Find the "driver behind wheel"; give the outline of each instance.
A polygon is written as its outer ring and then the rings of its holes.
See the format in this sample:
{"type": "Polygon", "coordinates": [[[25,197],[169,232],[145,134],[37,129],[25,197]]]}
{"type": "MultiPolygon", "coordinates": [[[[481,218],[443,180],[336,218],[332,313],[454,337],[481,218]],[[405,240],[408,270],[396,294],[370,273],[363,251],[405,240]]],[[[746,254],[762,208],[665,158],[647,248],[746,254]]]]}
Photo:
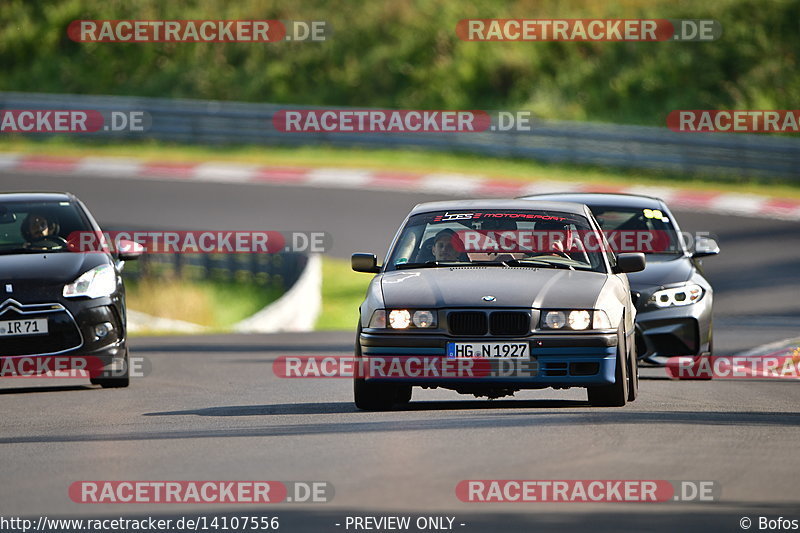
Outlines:
{"type": "Polygon", "coordinates": [[[454,261],[465,260],[464,255],[457,249],[458,243],[452,242],[458,238],[455,232],[450,229],[444,229],[436,235],[431,251],[436,261],[454,261]]]}
{"type": "Polygon", "coordinates": [[[48,220],[46,216],[40,213],[32,213],[28,214],[21,224],[21,232],[22,236],[27,242],[32,243],[50,237],[58,237],[59,226],[57,222],[48,220]]]}
{"type": "Polygon", "coordinates": [[[552,255],[565,256],[567,252],[574,251],[576,242],[573,238],[573,233],[570,225],[562,222],[554,221],[541,221],[536,223],[535,230],[538,232],[547,232],[543,240],[546,244],[546,248],[540,251],[540,254],[546,255],[548,254],[552,255]]]}

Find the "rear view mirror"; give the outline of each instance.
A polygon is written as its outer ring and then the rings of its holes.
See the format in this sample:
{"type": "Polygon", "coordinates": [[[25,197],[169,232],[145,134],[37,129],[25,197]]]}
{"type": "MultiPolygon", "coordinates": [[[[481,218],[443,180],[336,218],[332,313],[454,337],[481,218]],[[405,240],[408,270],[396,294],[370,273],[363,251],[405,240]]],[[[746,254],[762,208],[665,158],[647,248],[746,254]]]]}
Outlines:
{"type": "Polygon", "coordinates": [[[351,266],[354,271],[368,273],[377,273],[381,270],[377,263],[377,258],[374,254],[366,253],[354,253],[351,257],[351,266]]]}
{"type": "Polygon", "coordinates": [[[617,256],[617,263],[614,269],[614,273],[631,273],[644,270],[646,263],[645,255],[642,253],[622,253],[617,256]]]}
{"type": "Polygon", "coordinates": [[[713,238],[702,236],[698,236],[694,244],[692,257],[704,257],[718,254],[720,251],[718,244],[713,238]]]}

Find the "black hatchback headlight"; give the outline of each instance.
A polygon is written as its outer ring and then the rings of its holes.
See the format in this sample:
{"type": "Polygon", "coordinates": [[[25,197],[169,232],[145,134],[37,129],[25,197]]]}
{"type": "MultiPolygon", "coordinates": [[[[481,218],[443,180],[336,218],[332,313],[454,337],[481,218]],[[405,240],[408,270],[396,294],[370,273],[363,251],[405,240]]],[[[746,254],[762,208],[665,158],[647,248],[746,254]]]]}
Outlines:
{"type": "Polygon", "coordinates": [[[106,264],[95,267],[85,272],[74,281],[64,286],[63,291],[63,296],[67,298],[80,297],[98,298],[111,295],[117,290],[117,275],[114,267],[106,264]]]}

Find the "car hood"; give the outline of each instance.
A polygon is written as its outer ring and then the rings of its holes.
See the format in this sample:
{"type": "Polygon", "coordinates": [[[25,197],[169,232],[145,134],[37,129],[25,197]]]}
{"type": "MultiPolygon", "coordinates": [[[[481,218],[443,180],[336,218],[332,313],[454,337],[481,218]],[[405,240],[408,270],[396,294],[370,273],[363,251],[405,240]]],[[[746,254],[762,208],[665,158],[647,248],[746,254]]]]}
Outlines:
{"type": "Polygon", "coordinates": [[[102,253],[81,253],[62,252],[58,253],[41,253],[0,255],[0,283],[17,281],[34,282],[40,281],[44,284],[59,283],[70,283],[83,273],[93,267],[110,262],[108,256],[102,253]]]}
{"type": "Polygon", "coordinates": [[[575,308],[593,308],[607,279],[607,274],[593,272],[519,267],[440,267],[423,269],[394,271],[382,274],[381,285],[385,305],[393,307],[473,307],[490,306],[494,307],[575,308]],[[495,302],[482,301],[484,296],[495,296],[495,302]]]}
{"type": "Polygon", "coordinates": [[[640,290],[672,284],[685,282],[691,278],[695,268],[690,259],[682,256],[675,259],[659,261],[647,256],[646,268],[642,271],[628,274],[630,285],[633,290],[640,290]]]}

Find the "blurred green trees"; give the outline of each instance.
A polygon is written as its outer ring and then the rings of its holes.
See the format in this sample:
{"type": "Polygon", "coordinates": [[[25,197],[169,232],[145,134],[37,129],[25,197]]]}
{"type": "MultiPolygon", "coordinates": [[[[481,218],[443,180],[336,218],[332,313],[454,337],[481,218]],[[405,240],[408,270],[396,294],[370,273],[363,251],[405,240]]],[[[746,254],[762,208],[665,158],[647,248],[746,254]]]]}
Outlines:
{"type": "Polygon", "coordinates": [[[528,109],[548,118],[662,125],[669,110],[684,108],[797,108],[800,97],[800,1],[721,0],[705,5],[692,0],[620,0],[603,4],[589,0],[436,2],[423,0],[370,1],[331,0],[218,2],[203,0],[181,2],[109,0],[5,0],[0,12],[0,90],[217,99],[313,105],[412,108],[528,109]],[[714,43],[684,43],[462,42],[454,32],[458,19],[473,18],[714,18],[723,24],[723,37],[714,43]],[[75,19],[247,19],[326,20],[333,32],[326,42],[285,42],[261,44],[168,43],[138,44],[76,43],[67,38],[66,26],[75,19]]]}

